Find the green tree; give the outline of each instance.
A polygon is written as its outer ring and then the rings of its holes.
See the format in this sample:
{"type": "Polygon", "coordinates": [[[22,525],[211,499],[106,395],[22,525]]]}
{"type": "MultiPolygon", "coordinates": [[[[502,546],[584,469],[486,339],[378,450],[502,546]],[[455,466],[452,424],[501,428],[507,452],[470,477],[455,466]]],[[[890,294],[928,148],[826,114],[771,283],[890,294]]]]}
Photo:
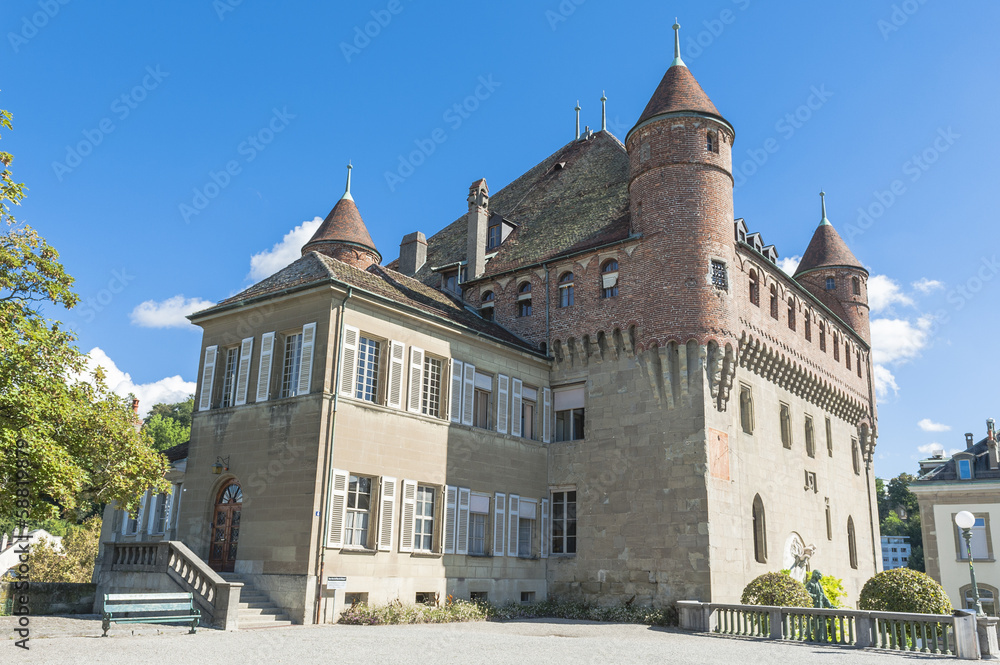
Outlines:
{"type": "Polygon", "coordinates": [[[885,481],[880,478],[876,478],[875,481],[878,512],[880,524],[887,517],[891,509],[888,496],[885,489],[885,481]]]}
{"type": "MultiPolygon", "coordinates": [[[[0,223],[7,226],[0,238],[0,519],[39,520],[68,517],[75,521],[78,514],[113,500],[135,512],[141,496],[150,486],[165,492],[166,459],[152,449],[149,435],[136,429],[130,399],[119,397],[107,388],[101,368],[86,377],[86,356],[75,345],[75,336],[43,313],[46,307],[71,308],[80,300],[71,288],[73,281],[58,260],[58,252],[31,227],[15,221],[10,208],[21,203],[25,190],[23,183],[15,183],[9,169],[13,157],[0,151],[0,223]]],[[[0,110],[0,129],[11,129],[11,113],[0,110]]]]}
{"type": "Polygon", "coordinates": [[[53,544],[44,539],[32,547],[31,560],[31,576],[33,581],[42,582],[86,583],[91,581],[97,557],[101,528],[101,519],[94,517],[81,524],[69,528],[61,543],[61,547],[57,550],[53,544]]]}
{"type": "Polygon", "coordinates": [[[916,480],[914,476],[905,472],[887,482],[876,478],[876,484],[881,534],[889,536],[906,536],[911,547],[911,554],[907,562],[909,569],[924,572],[924,562],[922,542],[921,520],[918,499],[909,489],[909,485],[916,480]]]}
{"type": "Polygon", "coordinates": [[[193,394],[184,401],[170,404],[163,403],[159,403],[153,406],[149,413],[145,421],[147,426],[153,418],[157,416],[175,421],[182,426],[190,429],[192,421],[192,417],[194,402],[193,394]]]}
{"type": "Polygon", "coordinates": [[[156,450],[161,452],[176,445],[186,442],[190,437],[190,426],[184,426],[177,420],[166,417],[158,413],[147,420],[145,427],[155,443],[153,445],[156,450]]]}

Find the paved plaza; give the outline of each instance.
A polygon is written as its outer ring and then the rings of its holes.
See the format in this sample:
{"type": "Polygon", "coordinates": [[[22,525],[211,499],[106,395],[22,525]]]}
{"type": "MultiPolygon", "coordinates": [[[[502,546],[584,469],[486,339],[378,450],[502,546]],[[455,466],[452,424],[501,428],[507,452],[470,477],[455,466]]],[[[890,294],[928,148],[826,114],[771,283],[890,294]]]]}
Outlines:
{"type": "Polygon", "coordinates": [[[38,663],[48,665],[117,665],[150,663],[267,665],[354,664],[362,665],[425,662],[440,664],[572,663],[576,665],[619,663],[772,665],[786,662],[889,665],[941,660],[933,657],[701,635],[644,626],[553,620],[382,627],[340,626],[298,626],[227,633],[201,628],[195,636],[186,634],[188,628],[158,625],[112,626],[111,637],[101,638],[100,622],[95,618],[34,617],[30,652],[13,647],[11,617],[0,619],[4,642],[0,648],[0,663],[38,663]]]}

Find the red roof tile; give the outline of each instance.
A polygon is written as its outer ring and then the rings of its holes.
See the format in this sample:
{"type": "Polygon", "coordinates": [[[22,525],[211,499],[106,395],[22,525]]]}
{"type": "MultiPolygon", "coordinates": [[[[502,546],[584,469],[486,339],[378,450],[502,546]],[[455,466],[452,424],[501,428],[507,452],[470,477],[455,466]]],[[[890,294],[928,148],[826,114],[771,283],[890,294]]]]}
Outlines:
{"type": "Polygon", "coordinates": [[[669,113],[688,111],[703,113],[725,120],[686,66],[676,65],[668,69],[635,126],[637,126],[656,116],[669,113]]]}
{"type": "Polygon", "coordinates": [[[352,198],[345,196],[339,200],[310,240],[302,249],[303,256],[311,251],[320,251],[321,244],[328,243],[348,243],[365,247],[381,257],[363,221],[356,205],[352,198]]]}
{"type": "Polygon", "coordinates": [[[827,222],[821,224],[816,230],[795,273],[796,277],[812,270],[825,267],[844,266],[866,270],[853,254],[839,234],[832,225],[827,222]]]}

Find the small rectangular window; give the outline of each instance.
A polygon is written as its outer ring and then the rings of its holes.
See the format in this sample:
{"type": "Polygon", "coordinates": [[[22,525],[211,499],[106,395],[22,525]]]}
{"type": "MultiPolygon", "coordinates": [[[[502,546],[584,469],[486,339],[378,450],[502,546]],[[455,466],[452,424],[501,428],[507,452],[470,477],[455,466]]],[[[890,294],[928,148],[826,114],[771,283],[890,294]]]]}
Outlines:
{"type": "Polygon", "coordinates": [[[728,279],[725,262],[713,260],[711,262],[711,275],[713,285],[720,289],[727,290],[728,288],[728,279]]]}
{"type": "Polygon", "coordinates": [[[484,591],[470,591],[470,601],[475,602],[479,602],[483,603],[488,602],[488,592],[484,591]]]}
{"type": "Polygon", "coordinates": [[[806,450],[809,457],[815,457],[815,447],[813,421],[812,417],[807,415],[805,418],[805,430],[804,428],[806,450]]]}
{"type": "Polygon", "coordinates": [[[520,595],[522,604],[530,604],[535,602],[535,592],[531,591],[523,591],[520,595]]]}
{"type": "Polygon", "coordinates": [[[833,448],[832,425],[830,417],[825,419],[826,443],[829,457],[833,457],[833,448]]]}
{"type": "Polygon", "coordinates": [[[488,240],[486,250],[492,250],[498,248],[502,240],[502,225],[498,223],[489,227],[488,230],[488,240]]]}
{"type": "Polygon", "coordinates": [[[827,277],[825,285],[827,290],[835,290],[836,286],[836,281],[834,277],[827,277]]]}
{"type": "Polygon", "coordinates": [[[584,408],[585,390],[583,386],[558,388],[554,392],[554,408],[556,416],[556,441],[564,441],[579,440],[584,438],[585,413],[584,408]]]}

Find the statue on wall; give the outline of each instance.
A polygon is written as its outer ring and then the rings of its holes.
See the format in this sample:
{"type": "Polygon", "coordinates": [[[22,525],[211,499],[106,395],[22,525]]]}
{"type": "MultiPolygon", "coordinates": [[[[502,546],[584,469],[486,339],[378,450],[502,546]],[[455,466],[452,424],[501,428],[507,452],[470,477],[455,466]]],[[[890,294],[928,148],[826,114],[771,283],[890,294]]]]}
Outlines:
{"type": "Polygon", "coordinates": [[[802,539],[797,533],[793,533],[786,542],[785,554],[783,563],[785,568],[789,570],[789,574],[792,578],[804,583],[807,581],[809,570],[809,561],[816,551],[815,545],[806,545],[802,539]]]}
{"type": "Polygon", "coordinates": [[[832,604],[826,595],[821,584],[822,573],[818,570],[814,570],[809,580],[805,585],[808,592],[812,598],[814,608],[833,608],[832,604]]]}

